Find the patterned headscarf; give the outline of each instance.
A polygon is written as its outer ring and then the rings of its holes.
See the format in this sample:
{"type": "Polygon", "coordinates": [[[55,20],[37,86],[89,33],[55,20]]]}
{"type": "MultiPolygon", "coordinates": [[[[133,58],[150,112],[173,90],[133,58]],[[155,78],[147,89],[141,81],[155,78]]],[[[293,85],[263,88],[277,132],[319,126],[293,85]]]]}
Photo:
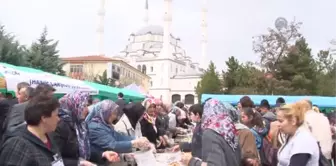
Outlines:
{"type": "Polygon", "coordinates": [[[84,92],[78,91],[76,91],[72,93],[69,93],[64,96],[59,100],[60,104],[60,111],[59,115],[61,119],[65,121],[72,122],[74,128],[76,132],[78,142],[79,146],[79,153],[81,158],[88,159],[90,156],[90,145],[88,133],[88,128],[82,116],[83,112],[87,106],[87,100],[89,96],[89,94],[84,92]]]}
{"type": "Polygon", "coordinates": [[[237,131],[234,124],[233,124],[232,120],[228,114],[228,111],[226,110],[224,104],[219,101],[215,99],[210,99],[205,103],[204,108],[204,112],[202,118],[202,128],[205,129],[210,129],[220,134],[231,147],[235,151],[238,146],[238,136],[237,131]]]}
{"type": "Polygon", "coordinates": [[[97,123],[102,123],[106,125],[110,125],[110,123],[108,121],[111,115],[114,111],[118,111],[118,107],[119,107],[116,103],[111,100],[104,100],[94,105],[94,106],[92,111],[96,113],[95,114],[93,118],[92,117],[92,121],[99,122],[97,123]]]}
{"type": "Polygon", "coordinates": [[[156,117],[156,116],[154,117],[150,116],[147,112],[148,108],[152,105],[155,105],[156,107],[155,99],[151,98],[147,98],[149,99],[145,99],[142,104],[143,104],[143,105],[146,109],[144,115],[143,113],[143,118],[149,122],[150,123],[154,125],[155,125],[156,117]]]}

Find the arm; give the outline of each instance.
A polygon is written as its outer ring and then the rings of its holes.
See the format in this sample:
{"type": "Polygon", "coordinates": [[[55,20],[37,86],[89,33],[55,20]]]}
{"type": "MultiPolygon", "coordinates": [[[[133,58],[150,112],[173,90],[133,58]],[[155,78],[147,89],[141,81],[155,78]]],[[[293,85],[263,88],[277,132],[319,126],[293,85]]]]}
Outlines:
{"type": "Polygon", "coordinates": [[[191,152],[192,146],[192,144],[187,142],[183,142],[179,144],[181,151],[186,152],[191,152]]]}
{"type": "Polygon", "coordinates": [[[219,136],[213,131],[209,129],[208,129],[203,132],[202,143],[202,145],[205,145],[202,148],[202,157],[203,161],[201,161],[193,158],[189,163],[189,166],[200,166],[204,165],[206,163],[207,166],[226,166],[227,164],[226,158],[222,156],[225,156],[225,154],[223,150],[222,143],[219,136]]]}
{"type": "MultiPolygon", "coordinates": [[[[239,143],[241,147],[242,152],[243,156],[244,154],[248,154],[257,157],[259,155],[257,149],[255,142],[256,142],[255,138],[251,131],[247,129],[243,129],[239,131],[239,143]]],[[[245,157],[244,155],[243,157],[245,157]]]]}
{"type": "Polygon", "coordinates": [[[58,146],[59,150],[61,153],[62,158],[65,165],[78,165],[79,160],[75,158],[72,158],[66,157],[62,154],[68,150],[67,147],[69,141],[68,137],[70,134],[70,129],[68,125],[65,122],[61,121],[60,121],[54,133],[53,134],[53,138],[56,143],[58,146]]]}
{"type": "Polygon", "coordinates": [[[11,109],[7,118],[8,120],[6,128],[6,130],[10,132],[14,131],[17,125],[21,123],[20,122],[19,120],[22,115],[21,116],[22,112],[18,109],[18,105],[14,105],[11,109]]]}
{"type": "Polygon", "coordinates": [[[310,154],[304,153],[300,153],[302,154],[297,154],[293,155],[290,159],[290,162],[289,166],[301,166],[301,165],[303,166],[307,164],[311,156],[310,154]]]}
{"type": "MultiPolygon", "coordinates": [[[[108,130],[107,127],[103,126],[91,127],[89,125],[89,136],[91,143],[105,150],[110,150],[114,151],[118,153],[127,153],[132,151],[132,143],[130,140],[126,140],[118,141],[114,134],[118,132],[116,132],[112,130],[108,130]]],[[[97,125],[95,124],[94,124],[92,125],[97,125]]]]}

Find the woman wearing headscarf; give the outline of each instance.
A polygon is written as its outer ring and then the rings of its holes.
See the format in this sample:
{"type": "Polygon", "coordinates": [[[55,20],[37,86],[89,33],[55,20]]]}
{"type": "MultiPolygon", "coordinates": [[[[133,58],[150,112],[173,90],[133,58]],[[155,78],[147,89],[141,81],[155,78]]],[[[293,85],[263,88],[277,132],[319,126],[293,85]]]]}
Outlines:
{"type": "Polygon", "coordinates": [[[133,103],[126,105],[124,109],[124,113],[119,121],[114,126],[114,127],[116,131],[125,135],[130,136],[137,138],[141,137],[142,136],[140,123],[139,122],[140,118],[141,118],[145,111],[145,107],[140,103],[133,103]]]}
{"type": "Polygon", "coordinates": [[[210,99],[205,103],[204,108],[204,112],[202,118],[202,127],[203,131],[202,140],[202,157],[203,160],[193,157],[190,161],[190,156],[186,155],[183,156],[182,161],[190,166],[239,166],[241,162],[241,157],[238,136],[235,126],[227,112],[225,112],[225,108],[223,104],[219,101],[214,99],[210,99]]]}
{"type": "MultiPolygon", "coordinates": [[[[91,150],[90,145],[87,125],[84,120],[86,116],[88,111],[87,107],[89,96],[89,94],[83,92],[77,91],[72,93],[67,94],[59,100],[60,104],[59,115],[60,121],[55,131],[54,135],[54,139],[57,143],[61,153],[65,166],[81,165],[86,166],[93,165],[86,160],[90,160],[90,156],[91,150]]],[[[115,155],[117,158],[117,154],[111,151],[110,152],[100,153],[100,158],[105,157],[111,161],[113,160],[108,155],[115,155]]]]}
{"type": "Polygon", "coordinates": [[[255,138],[253,134],[248,127],[243,124],[239,122],[239,114],[237,110],[233,107],[229,107],[229,108],[225,106],[226,107],[225,110],[228,114],[232,120],[238,132],[239,144],[241,148],[241,155],[243,159],[244,165],[258,165],[259,161],[258,157],[259,155],[256,144],[254,143],[256,142],[255,138]]]}
{"type": "MultiPolygon", "coordinates": [[[[105,151],[110,150],[114,151],[118,153],[127,153],[132,152],[132,148],[149,148],[148,140],[144,138],[140,138],[136,139],[133,137],[123,135],[114,130],[112,123],[117,119],[118,113],[118,105],[110,100],[104,100],[99,104],[95,106],[96,113],[94,117],[89,121],[88,120],[89,135],[91,147],[91,160],[99,164],[105,162],[101,159],[100,154],[105,151]]],[[[121,158],[124,162],[125,157],[124,159],[123,154],[121,158]]]]}
{"type": "Polygon", "coordinates": [[[160,137],[156,124],[156,122],[157,114],[155,101],[152,99],[148,99],[144,101],[143,104],[146,110],[141,120],[140,121],[141,127],[141,131],[144,137],[146,137],[151,143],[155,145],[156,148],[162,147],[166,143],[162,137],[160,137]]]}

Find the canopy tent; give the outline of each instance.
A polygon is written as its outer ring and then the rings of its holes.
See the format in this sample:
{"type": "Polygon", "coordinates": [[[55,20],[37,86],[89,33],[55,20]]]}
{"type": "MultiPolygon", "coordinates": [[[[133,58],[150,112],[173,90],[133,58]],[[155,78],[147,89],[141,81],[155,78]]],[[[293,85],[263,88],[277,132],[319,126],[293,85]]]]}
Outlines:
{"type": "Polygon", "coordinates": [[[26,82],[30,83],[34,87],[41,83],[47,83],[53,86],[56,90],[56,96],[59,97],[63,96],[65,94],[75,90],[85,91],[89,93],[97,98],[102,99],[107,99],[116,100],[119,92],[123,93],[126,99],[131,99],[135,101],[140,101],[144,99],[145,96],[131,90],[117,88],[99,84],[91,82],[78,80],[45,72],[41,70],[26,67],[16,66],[0,62],[0,92],[8,92],[14,94],[16,89],[16,85],[20,82],[26,82]]]}
{"type": "Polygon", "coordinates": [[[16,85],[20,82],[25,82],[29,83],[33,87],[34,87],[41,83],[46,83],[51,85],[56,89],[55,93],[59,94],[63,94],[68,93],[75,90],[79,90],[83,91],[88,92],[93,95],[98,94],[97,90],[89,86],[82,81],[74,79],[45,72],[36,69],[25,67],[16,66],[0,62],[0,72],[4,78],[6,83],[6,90],[10,92],[15,92],[16,90],[16,85]]]}
{"type": "Polygon", "coordinates": [[[144,95],[138,93],[134,91],[126,89],[121,89],[104,85],[103,85],[96,83],[85,81],[86,84],[90,86],[95,88],[95,89],[99,90],[99,94],[93,97],[95,97],[101,99],[110,99],[115,101],[119,97],[116,95],[120,92],[123,93],[124,97],[124,99],[129,100],[137,101],[141,101],[144,99],[144,95]]]}
{"type": "Polygon", "coordinates": [[[321,108],[336,108],[336,97],[315,96],[289,96],[269,95],[226,95],[206,94],[202,94],[201,100],[203,103],[206,99],[211,98],[213,98],[230,103],[234,105],[236,105],[243,96],[249,96],[257,106],[258,105],[260,104],[261,100],[265,99],[268,100],[269,104],[273,106],[276,104],[276,99],[280,97],[283,97],[286,101],[286,103],[291,103],[304,99],[309,99],[315,105],[316,105],[321,108]]]}

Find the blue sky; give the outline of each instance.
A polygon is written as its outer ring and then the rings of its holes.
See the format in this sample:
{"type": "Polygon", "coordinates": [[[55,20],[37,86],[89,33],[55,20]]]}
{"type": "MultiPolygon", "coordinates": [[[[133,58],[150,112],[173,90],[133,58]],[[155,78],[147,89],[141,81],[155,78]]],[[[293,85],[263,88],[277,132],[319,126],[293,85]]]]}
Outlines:
{"type": "MultiPolygon", "coordinates": [[[[330,0],[218,0],[209,0],[208,5],[209,14],[208,19],[209,33],[208,58],[214,61],[219,69],[225,68],[224,62],[230,56],[234,56],[243,61],[258,61],[258,56],[252,50],[252,37],[261,33],[265,33],[268,27],[274,27],[274,22],[277,17],[284,17],[289,20],[295,19],[303,22],[301,31],[309,43],[314,53],[321,49],[328,49],[330,40],[336,37],[336,0],[330,0]]],[[[15,34],[22,44],[28,45],[34,40],[38,38],[44,26],[48,26],[50,37],[59,40],[59,49],[62,57],[71,56],[80,56],[98,54],[96,31],[98,21],[97,12],[100,4],[100,0],[1,0],[0,11],[0,23],[5,25],[7,30],[15,34]]],[[[145,0],[106,0],[105,37],[105,51],[107,55],[114,55],[124,48],[129,35],[144,26],[143,20],[145,0]]],[[[173,21],[172,26],[173,34],[181,38],[183,47],[187,50],[187,54],[197,61],[201,59],[200,35],[201,12],[201,0],[173,0],[173,21]]],[[[150,16],[150,24],[162,25],[163,0],[149,0],[150,16]]]]}

